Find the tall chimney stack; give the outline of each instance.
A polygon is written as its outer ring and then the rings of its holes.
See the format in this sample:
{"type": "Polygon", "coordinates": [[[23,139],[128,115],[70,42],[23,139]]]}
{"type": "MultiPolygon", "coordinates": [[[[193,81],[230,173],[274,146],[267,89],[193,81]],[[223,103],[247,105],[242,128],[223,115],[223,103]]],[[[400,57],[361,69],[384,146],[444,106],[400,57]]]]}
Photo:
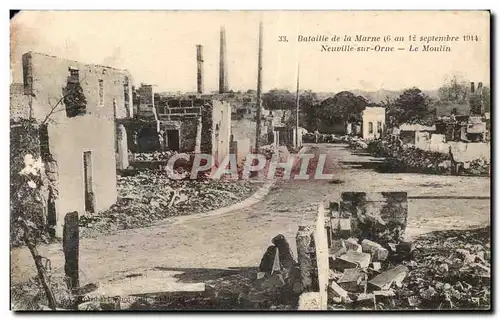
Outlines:
{"type": "Polygon", "coordinates": [[[199,94],[203,94],[203,46],[201,45],[196,45],[197,53],[197,91],[199,94]]]}
{"type": "Polygon", "coordinates": [[[226,49],[226,38],[225,27],[222,26],[220,29],[220,58],[219,81],[219,93],[224,93],[228,91],[227,76],[227,72],[226,49]]]}
{"type": "Polygon", "coordinates": [[[476,83],[472,82],[469,84],[471,85],[471,89],[469,90],[471,90],[471,94],[474,94],[475,92],[475,84],[476,83]]]}
{"type": "Polygon", "coordinates": [[[480,93],[483,87],[483,83],[481,82],[479,82],[477,88],[478,92],[480,93]]]}

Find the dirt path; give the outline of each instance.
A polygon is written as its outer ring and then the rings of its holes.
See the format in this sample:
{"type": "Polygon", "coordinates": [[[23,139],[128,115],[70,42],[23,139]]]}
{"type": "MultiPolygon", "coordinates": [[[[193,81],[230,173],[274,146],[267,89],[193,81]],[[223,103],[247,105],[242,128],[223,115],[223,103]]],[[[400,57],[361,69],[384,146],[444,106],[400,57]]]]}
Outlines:
{"type": "MultiPolygon", "coordinates": [[[[327,152],[333,161],[327,162],[339,183],[333,184],[326,180],[292,180],[279,182],[261,202],[245,209],[208,217],[198,215],[191,217],[187,216],[180,220],[173,219],[152,227],[121,231],[116,234],[92,239],[83,239],[80,243],[81,283],[102,282],[106,279],[119,278],[129,273],[140,272],[158,267],[165,268],[184,268],[221,269],[235,267],[257,267],[272,237],[280,233],[284,234],[295,251],[295,234],[302,219],[313,216],[318,202],[326,196],[348,190],[353,191],[407,191],[409,196],[409,210],[408,235],[412,236],[436,229],[460,229],[489,224],[490,218],[489,200],[490,184],[488,178],[460,177],[451,177],[411,174],[390,174],[376,173],[373,169],[359,167],[359,161],[369,163],[371,158],[354,154],[341,145],[316,145],[311,150],[316,153],[327,152]]],[[[15,284],[36,274],[29,252],[23,248],[12,251],[12,280],[15,284]]],[[[51,259],[53,272],[64,272],[64,262],[61,244],[54,244],[40,248],[41,254],[51,259]]]]}

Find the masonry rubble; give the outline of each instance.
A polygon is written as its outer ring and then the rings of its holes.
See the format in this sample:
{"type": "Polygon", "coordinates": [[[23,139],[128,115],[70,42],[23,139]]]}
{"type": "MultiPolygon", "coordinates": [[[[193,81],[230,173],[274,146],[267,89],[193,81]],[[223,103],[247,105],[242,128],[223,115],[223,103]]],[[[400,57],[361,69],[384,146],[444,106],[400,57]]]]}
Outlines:
{"type": "MultiPolygon", "coordinates": [[[[454,308],[457,304],[470,307],[481,307],[489,304],[490,257],[485,256],[485,245],[471,245],[476,239],[468,235],[466,240],[452,243],[458,237],[450,237],[446,240],[425,240],[418,238],[413,242],[404,240],[407,212],[406,199],[402,193],[384,193],[389,205],[379,207],[380,215],[375,217],[373,207],[370,211],[370,197],[363,193],[348,193],[342,195],[343,200],[340,204],[332,202],[325,224],[325,233],[330,233],[328,240],[329,267],[327,292],[329,309],[397,309],[430,307],[454,308]],[[339,221],[343,219],[350,221],[348,229],[345,225],[341,233],[339,221]],[[372,224],[360,223],[369,216],[372,224]],[[446,250],[443,245],[447,247],[458,246],[456,250],[446,250]]],[[[302,226],[297,234],[297,243],[301,281],[305,283],[303,295],[313,292],[319,294],[318,279],[320,275],[315,238],[310,229],[302,226]]],[[[304,310],[304,306],[299,305],[299,309],[304,310]]]]}
{"type": "Polygon", "coordinates": [[[231,307],[238,308],[257,308],[272,309],[281,306],[280,309],[291,309],[294,301],[298,299],[298,295],[302,290],[300,283],[300,272],[298,268],[298,264],[286,239],[283,235],[280,234],[271,239],[272,244],[267,248],[263,255],[257,272],[249,272],[246,274],[236,274],[209,281],[206,284],[207,295],[214,298],[220,303],[231,303],[231,307]]]}

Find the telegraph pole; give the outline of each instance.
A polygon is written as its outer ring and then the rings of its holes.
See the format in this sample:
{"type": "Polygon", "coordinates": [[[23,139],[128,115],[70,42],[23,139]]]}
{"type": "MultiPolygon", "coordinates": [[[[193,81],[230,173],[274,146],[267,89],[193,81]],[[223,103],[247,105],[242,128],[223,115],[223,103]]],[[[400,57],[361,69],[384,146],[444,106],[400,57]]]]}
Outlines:
{"type": "Polygon", "coordinates": [[[256,104],[257,102],[256,119],[256,135],[255,148],[255,152],[258,153],[259,149],[259,142],[261,130],[261,98],[262,76],[262,51],[263,25],[261,20],[259,26],[258,59],[258,68],[257,91],[257,99],[256,104]]]}
{"type": "Polygon", "coordinates": [[[299,104],[300,100],[299,89],[300,67],[300,65],[298,62],[297,69],[297,76],[296,95],[296,123],[295,142],[295,147],[298,148],[299,146],[299,104]]]}

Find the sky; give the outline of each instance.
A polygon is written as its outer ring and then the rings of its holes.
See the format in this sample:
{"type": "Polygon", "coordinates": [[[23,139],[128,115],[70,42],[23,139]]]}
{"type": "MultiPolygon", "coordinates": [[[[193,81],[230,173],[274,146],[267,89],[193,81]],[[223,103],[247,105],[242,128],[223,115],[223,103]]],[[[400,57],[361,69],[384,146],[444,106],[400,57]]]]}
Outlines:
{"type": "Polygon", "coordinates": [[[21,55],[29,51],[44,53],[82,62],[106,65],[130,71],[137,85],[142,82],[155,85],[157,91],[196,91],[196,44],[204,45],[204,86],[206,92],[217,90],[219,63],[219,30],[222,25],[226,29],[229,88],[233,90],[257,89],[258,34],[259,20],[263,21],[263,91],[278,88],[295,90],[298,62],[300,65],[300,88],[322,92],[337,92],[343,90],[399,90],[415,86],[425,90],[435,90],[454,74],[467,81],[490,83],[489,13],[479,11],[459,12],[428,11],[424,12],[340,11],[204,11],[26,11],[18,14],[11,22],[11,82],[22,82],[21,55]],[[320,52],[321,44],[314,42],[296,42],[298,36],[337,35],[343,38],[344,34],[351,35],[404,37],[405,41],[397,45],[406,50],[393,52],[320,52]],[[458,42],[452,45],[452,52],[408,52],[410,34],[421,36],[462,36],[466,34],[478,35],[479,42],[458,42]],[[278,42],[279,36],[287,36],[288,42],[278,42]]]}

